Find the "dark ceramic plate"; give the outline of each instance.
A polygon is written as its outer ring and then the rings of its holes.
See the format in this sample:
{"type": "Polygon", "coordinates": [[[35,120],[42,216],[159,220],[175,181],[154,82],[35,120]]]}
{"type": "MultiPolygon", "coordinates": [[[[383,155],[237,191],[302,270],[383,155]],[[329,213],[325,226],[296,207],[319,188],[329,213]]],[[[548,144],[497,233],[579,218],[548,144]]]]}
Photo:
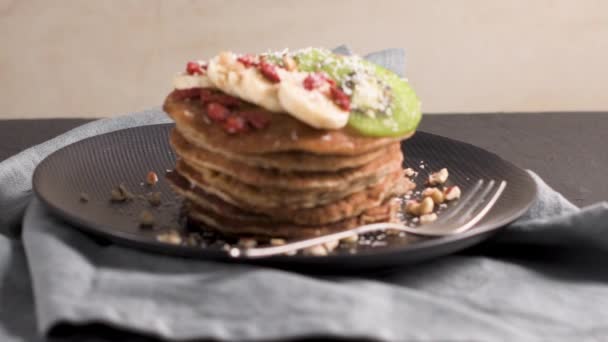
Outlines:
{"type": "MultiPolygon", "coordinates": [[[[193,235],[184,224],[179,225],[181,200],[173,194],[163,176],[174,165],[175,156],[168,143],[168,134],[173,125],[165,124],[127,129],[89,138],[66,147],[50,155],[36,169],[33,179],[33,187],[40,200],[57,216],[85,231],[112,242],[156,252],[198,258],[233,261],[225,251],[226,242],[216,241],[214,236],[205,234],[202,243],[174,245],[157,241],[157,237],[169,228],[178,229],[184,237],[193,235]],[[121,183],[134,193],[161,192],[162,205],[153,209],[144,198],[122,203],[110,203],[110,190],[121,183]],[[156,218],[155,229],[144,229],[138,226],[141,210],[149,210],[156,218]],[[161,180],[154,186],[145,185],[146,174],[154,170],[161,180]],[[81,193],[87,194],[89,199],[87,203],[80,201],[81,193]]],[[[500,200],[485,218],[472,229],[460,235],[433,239],[378,235],[366,237],[356,248],[339,248],[327,257],[296,255],[244,261],[286,268],[310,270],[356,270],[395,266],[449,254],[473,245],[487,238],[500,228],[519,217],[535,201],[536,185],[527,173],[494,154],[469,144],[422,132],[403,143],[407,166],[419,171],[416,181],[420,190],[428,172],[447,167],[450,173],[449,182],[460,186],[464,193],[480,178],[487,179],[506,180],[508,185],[500,200]]],[[[183,239],[191,242],[196,239],[183,239]]]]}

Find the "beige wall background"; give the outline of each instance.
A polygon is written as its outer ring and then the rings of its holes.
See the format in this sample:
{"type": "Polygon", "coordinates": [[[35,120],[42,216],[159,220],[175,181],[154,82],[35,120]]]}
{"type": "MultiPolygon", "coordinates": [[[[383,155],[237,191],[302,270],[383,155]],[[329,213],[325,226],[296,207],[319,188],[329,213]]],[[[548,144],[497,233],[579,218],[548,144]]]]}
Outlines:
{"type": "Polygon", "coordinates": [[[100,1],[64,0],[60,1],[0,0],[0,118],[105,116],[158,106],[170,88],[170,78],[190,59],[208,57],[223,49],[247,52],[311,46],[333,46],[347,42],[358,54],[388,47],[404,47],[408,56],[407,75],[422,99],[425,112],[561,111],[566,110],[608,110],[608,0],[517,0],[403,1],[373,0],[347,1],[343,0],[217,1],[108,0],[100,1]]]}

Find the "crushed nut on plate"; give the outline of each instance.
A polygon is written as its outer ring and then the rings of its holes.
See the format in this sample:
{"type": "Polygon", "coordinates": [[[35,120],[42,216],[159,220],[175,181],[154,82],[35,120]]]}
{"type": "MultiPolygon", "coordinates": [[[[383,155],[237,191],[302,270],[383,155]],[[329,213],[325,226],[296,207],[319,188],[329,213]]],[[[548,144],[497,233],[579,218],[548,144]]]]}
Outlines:
{"type": "Polygon", "coordinates": [[[87,193],[83,192],[81,192],[79,197],[80,201],[81,202],[85,203],[89,201],[89,195],[87,193]]]}
{"type": "Polygon", "coordinates": [[[158,181],[159,179],[157,174],[153,171],[149,171],[146,177],[146,181],[148,185],[155,185],[158,181]]]}
{"type": "Polygon", "coordinates": [[[253,238],[240,238],[238,241],[238,245],[244,248],[253,248],[257,246],[257,240],[253,238]]]}
{"type": "Polygon", "coordinates": [[[444,190],[444,196],[447,201],[451,201],[460,198],[461,194],[461,192],[460,188],[456,185],[452,186],[451,186],[444,190]]]}
{"type": "Polygon", "coordinates": [[[111,201],[114,202],[123,202],[129,200],[130,200],[135,196],[122,184],[119,185],[111,190],[111,201]]]}
{"type": "Polygon", "coordinates": [[[352,244],[356,243],[359,239],[359,235],[358,234],[354,234],[348,237],[344,238],[341,240],[339,241],[348,244],[352,244]]]}
{"type": "Polygon", "coordinates": [[[151,192],[146,195],[146,198],[149,204],[153,206],[159,206],[161,203],[161,192],[151,192]]]}
{"type": "Polygon", "coordinates": [[[180,233],[175,230],[170,230],[170,231],[163,233],[157,235],[156,237],[157,241],[165,243],[173,244],[178,245],[182,243],[182,239],[180,233]]]}
{"type": "Polygon", "coordinates": [[[435,221],[438,217],[437,214],[433,213],[429,213],[431,214],[427,214],[420,216],[420,224],[424,225],[425,224],[435,221]]]}
{"type": "Polygon", "coordinates": [[[274,246],[278,246],[283,245],[287,242],[283,239],[279,238],[273,238],[271,239],[270,240],[270,245],[274,246]]]}
{"type": "Polygon", "coordinates": [[[153,214],[149,211],[147,210],[143,210],[140,214],[140,226],[145,227],[150,227],[154,226],[155,222],[155,218],[153,214]]]}
{"type": "Polygon", "coordinates": [[[436,185],[440,185],[444,184],[447,180],[449,175],[448,170],[447,168],[443,168],[437,172],[431,173],[428,178],[427,183],[432,186],[436,185]]]}
{"type": "Polygon", "coordinates": [[[422,192],[422,196],[425,197],[430,197],[433,201],[436,204],[440,204],[444,202],[444,195],[442,191],[437,188],[432,187],[434,188],[427,188],[422,192]]]}
{"type": "Polygon", "coordinates": [[[328,253],[326,248],[322,245],[318,245],[310,247],[304,249],[303,252],[305,255],[320,256],[326,256],[328,253]]]}

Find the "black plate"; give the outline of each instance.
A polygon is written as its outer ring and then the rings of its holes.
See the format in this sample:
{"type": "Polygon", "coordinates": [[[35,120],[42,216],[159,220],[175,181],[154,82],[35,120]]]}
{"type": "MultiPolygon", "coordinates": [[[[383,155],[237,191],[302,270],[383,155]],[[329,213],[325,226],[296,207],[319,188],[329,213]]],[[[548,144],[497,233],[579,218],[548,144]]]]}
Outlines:
{"type": "MultiPolygon", "coordinates": [[[[163,176],[174,165],[175,156],[168,143],[168,134],[173,125],[163,124],[126,129],[86,139],[68,146],[50,155],[37,168],[33,177],[33,186],[37,195],[53,213],[83,230],[122,244],[157,252],[182,256],[235,261],[227,256],[224,243],[216,242],[205,247],[167,244],[157,241],[157,234],[167,227],[175,226],[179,220],[180,200],[173,194],[163,176]],[[159,190],[162,194],[162,206],[152,209],[145,200],[136,200],[126,203],[113,203],[109,202],[111,189],[121,183],[137,195],[159,190]],[[139,215],[143,209],[149,209],[156,217],[156,229],[143,229],[139,227],[139,215]],[[145,177],[150,170],[159,174],[160,182],[154,186],[145,185],[145,177]],[[80,193],[86,193],[90,200],[85,203],[80,201],[80,193]]],[[[464,194],[479,178],[506,180],[508,185],[500,200],[491,211],[474,229],[457,236],[432,239],[392,236],[364,245],[358,246],[356,252],[346,248],[337,249],[332,255],[325,257],[302,256],[280,256],[262,260],[248,261],[286,268],[318,270],[358,270],[368,268],[388,267],[415,262],[455,252],[480,242],[503,226],[519,217],[535,201],[536,185],[527,173],[494,154],[469,144],[422,132],[403,143],[407,165],[421,173],[415,178],[419,189],[423,188],[427,173],[445,167],[449,168],[451,184],[459,184],[464,194]]]]}

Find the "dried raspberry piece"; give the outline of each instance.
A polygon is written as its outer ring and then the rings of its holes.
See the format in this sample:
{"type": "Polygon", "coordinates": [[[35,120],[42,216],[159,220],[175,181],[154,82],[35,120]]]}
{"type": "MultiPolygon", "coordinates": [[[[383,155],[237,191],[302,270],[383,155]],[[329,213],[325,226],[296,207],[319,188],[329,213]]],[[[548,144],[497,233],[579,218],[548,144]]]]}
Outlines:
{"type": "Polygon", "coordinates": [[[207,111],[207,116],[214,121],[219,122],[224,122],[228,117],[230,113],[230,111],[224,106],[220,104],[215,102],[210,102],[212,103],[208,103],[206,107],[207,111]]]}
{"type": "Polygon", "coordinates": [[[258,67],[262,75],[268,80],[274,83],[276,83],[280,82],[280,78],[277,72],[275,65],[264,62],[266,61],[261,61],[258,67]]]}
{"type": "Polygon", "coordinates": [[[262,129],[268,126],[270,122],[270,113],[266,111],[262,110],[249,110],[245,111],[240,111],[233,114],[244,118],[248,124],[257,129],[262,129]]]}
{"type": "Polygon", "coordinates": [[[226,132],[230,134],[234,134],[247,131],[248,129],[247,124],[244,118],[239,116],[229,116],[225,121],[223,124],[223,127],[226,132]]]}
{"type": "Polygon", "coordinates": [[[303,84],[304,88],[310,91],[314,89],[318,88],[324,84],[324,83],[328,83],[331,87],[335,86],[335,81],[327,76],[325,73],[319,72],[317,73],[312,73],[307,76],[303,81],[303,84]]]}
{"type": "Polygon", "coordinates": [[[237,59],[237,61],[241,63],[247,68],[254,66],[257,66],[258,63],[255,61],[255,57],[251,55],[242,55],[244,56],[239,56],[237,59]]]}
{"type": "Polygon", "coordinates": [[[175,89],[172,94],[171,96],[178,100],[182,100],[188,98],[198,98],[200,95],[201,88],[192,88],[188,89],[175,89]]]}
{"type": "Polygon", "coordinates": [[[350,99],[342,90],[335,86],[330,87],[330,95],[334,103],[343,110],[346,111],[350,111],[350,99]]]}
{"type": "Polygon", "coordinates": [[[230,95],[221,93],[208,88],[202,88],[200,92],[200,97],[203,104],[214,102],[221,104],[227,107],[237,107],[242,105],[242,101],[239,99],[230,95]]]}
{"type": "Polygon", "coordinates": [[[193,75],[197,74],[198,75],[202,75],[203,72],[201,67],[199,63],[197,62],[189,61],[191,62],[188,62],[186,67],[186,71],[188,75],[193,75]]]}

